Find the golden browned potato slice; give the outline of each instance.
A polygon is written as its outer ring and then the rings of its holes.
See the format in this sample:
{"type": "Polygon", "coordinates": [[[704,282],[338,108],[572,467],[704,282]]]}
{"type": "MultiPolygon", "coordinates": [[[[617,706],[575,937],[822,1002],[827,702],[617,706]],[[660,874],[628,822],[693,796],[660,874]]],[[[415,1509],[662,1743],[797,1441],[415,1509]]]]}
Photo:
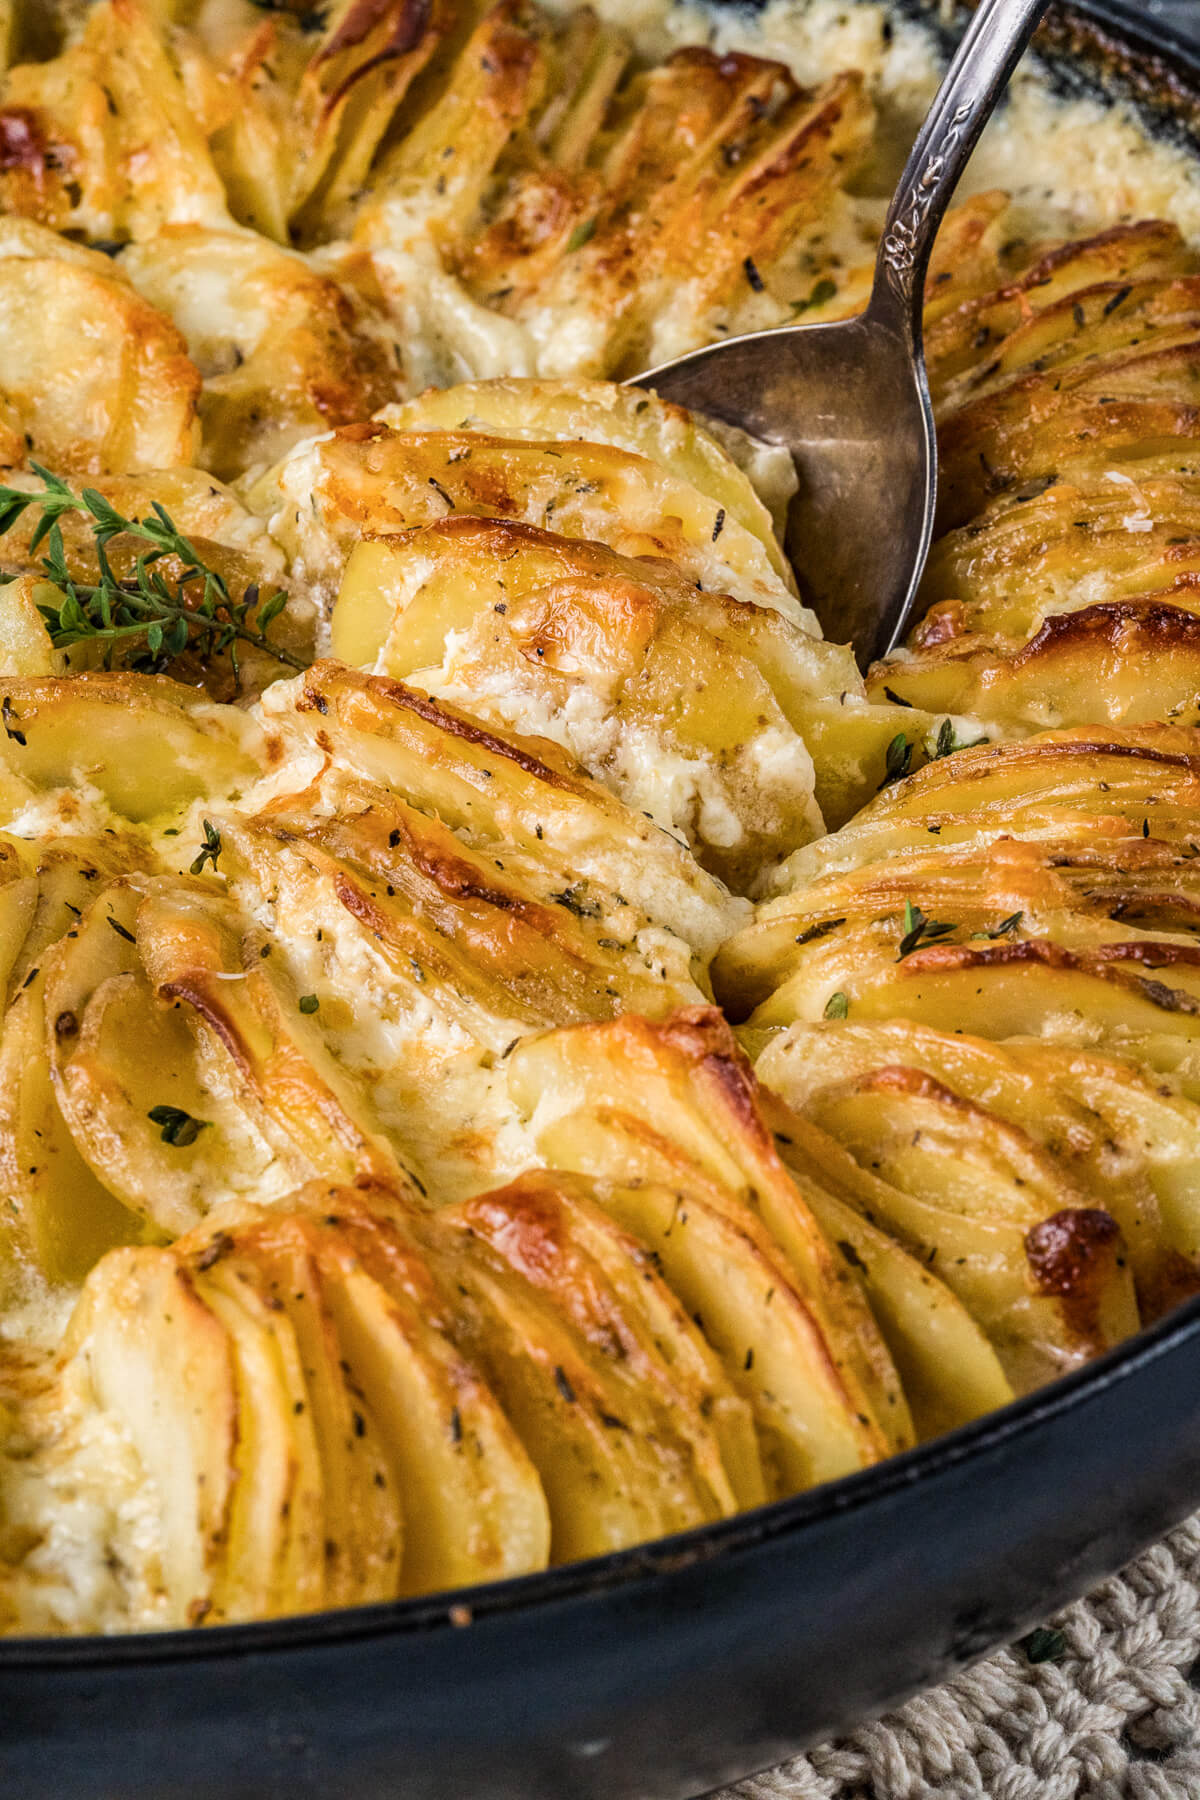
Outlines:
{"type": "Polygon", "coordinates": [[[295,1338],[287,1314],[274,1312],[248,1284],[237,1281],[219,1261],[201,1272],[193,1262],[191,1277],[197,1296],[226,1331],[233,1359],[237,1397],[237,1437],[234,1453],[235,1478],[215,1588],[212,1618],[233,1621],[314,1609],[323,1602],[324,1514],[319,1462],[295,1338]]]}
{"type": "Polygon", "coordinates": [[[415,13],[406,0],[388,0],[381,6],[362,7],[360,0],[339,0],[322,19],[323,35],[302,76],[289,128],[280,133],[279,150],[290,188],[290,209],[300,235],[329,233],[329,224],[340,221],[344,209],[360,195],[375,154],[415,78],[423,71],[457,21],[456,9],[445,0],[434,0],[415,13]],[[298,163],[293,155],[296,143],[302,147],[298,163]]]}
{"type": "Polygon", "coordinates": [[[332,599],[352,546],[366,532],[393,532],[435,522],[449,515],[509,518],[569,537],[599,540],[623,556],[667,558],[690,582],[777,610],[800,624],[813,624],[777,571],[763,541],[692,483],[641,454],[603,443],[504,438],[468,431],[399,432],[376,423],[347,427],[296,450],[251,489],[250,504],[270,521],[271,532],[293,561],[301,558],[308,578],[326,584],[332,599]]]}
{"type": "Polygon", "coordinates": [[[1171,1237],[1164,1238],[1164,1223],[1144,1152],[1148,1145],[1132,1129],[1132,1116],[1140,1103],[1173,1116],[1173,1129],[1164,1129],[1164,1161],[1180,1151],[1192,1124],[1190,1103],[1169,1093],[1139,1103],[1133,1096],[1150,1086],[1135,1064],[1104,1058],[1075,1047],[1063,1049],[1017,1038],[998,1045],[978,1036],[935,1031],[900,1020],[880,1024],[798,1027],[774,1039],[761,1056],[756,1072],[803,1112],[810,1095],[837,1083],[871,1079],[880,1069],[901,1068],[918,1071],[1026,1136],[1073,1190],[1102,1199],[1121,1227],[1139,1285],[1139,1296],[1153,1310],[1156,1296],[1181,1270],[1171,1237]]]}
{"type": "Polygon", "coordinates": [[[248,785],[256,773],[262,736],[250,717],[232,708],[216,706],[195,692],[163,677],[97,671],[78,678],[5,678],[5,732],[0,744],[0,759],[11,774],[35,792],[68,785],[94,787],[113,810],[136,822],[161,819],[200,796],[229,795],[248,785]]]}
{"type": "Polygon", "coordinates": [[[776,1140],[794,1181],[829,1238],[860,1277],[873,1313],[896,1368],[918,1437],[924,1440],[961,1425],[1012,1400],[1014,1391],[992,1344],[955,1292],[886,1230],[871,1221],[884,1217],[877,1190],[883,1184],[863,1170],[832,1140],[789,1112],[780,1117],[776,1140]]]}
{"type": "Polygon", "coordinates": [[[1196,1287],[1200,1265],[1200,1221],[1196,1210],[1197,1097],[1185,1078],[1167,1082],[1137,1039],[1129,1037],[1097,1050],[1020,1041],[1006,1046],[1025,1069],[1041,1097],[1040,1118],[1071,1106],[1087,1114],[1095,1143],[1094,1188],[1121,1225],[1133,1256],[1143,1314],[1153,1317],[1196,1287]]]}
{"type": "Polygon", "coordinates": [[[236,1457],[242,1427],[233,1346],[224,1325],[199,1296],[192,1276],[172,1249],[143,1248],[113,1251],[93,1269],[72,1319],[64,1346],[68,1356],[85,1370],[97,1405],[120,1419],[152,1486],[162,1539],[161,1574],[174,1619],[180,1623],[199,1623],[212,1613],[221,1562],[227,1552],[229,1511],[237,1481],[236,1457]]]}
{"type": "MultiPolygon", "coordinates": [[[[633,1186],[614,1183],[605,1201],[615,1216],[660,1259],[667,1279],[686,1307],[702,1318],[706,1338],[753,1409],[770,1492],[785,1495],[866,1466],[888,1452],[883,1435],[867,1415],[857,1414],[802,1294],[789,1279],[789,1268],[770,1238],[747,1211],[740,1220],[701,1189],[682,1191],[651,1183],[633,1186]]],[[[581,1125],[579,1160],[600,1163],[606,1131],[589,1121],[581,1125]]]]}
{"type": "Polygon", "coordinates": [[[208,1209],[212,1177],[213,1104],[199,1077],[191,1038],[180,1015],[161,1004],[144,972],[136,943],[137,921],[146,883],[119,882],[107,888],[46,957],[43,981],[45,1025],[40,1057],[48,1064],[57,1101],[78,1153],[90,1168],[94,1181],[153,1227],[172,1234],[189,1229],[208,1209]],[[164,1106],[201,1125],[198,1132],[185,1131],[177,1142],[151,1114],[164,1106]]]}
{"type": "Polygon", "coordinates": [[[119,876],[148,870],[153,866],[151,853],[139,832],[110,827],[96,834],[64,832],[43,842],[14,836],[5,840],[5,847],[23,873],[22,883],[15,891],[19,897],[22,937],[8,968],[6,997],[10,1001],[24,983],[31,969],[70,931],[78,928],[82,914],[109,883],[119,876]]]}
{"type": "Polygon", "coordinates": [[[452,1208],[438,1217],[464,1236],[453,1277],[471,1289],[479,1308],[467,1313],[466,1329],[537,1462],[551,1501],[557,1557],[619,1547],[640,1507],[658,1515],[660,1531],[728,1513],[766,1497],[750,1414],[702,1336],[639,1243],[618,1229],[583,1181],[559,1175],[531,1174],[508,1186],[452,1208]],[[482,1243],[513,1273],[506,1278],[476,1250],[482,1243]],[[530,1346],[523,1356],[516,1347],[521,1338],[530,1346]]]}
{"type": "Polygon", "coordinates": [[[1200,689],[1200,620],[1191,604],[1172,605],[1153,595],[1057,613],[1047,618],[1026,642],[1014,644],[980,633],[970,633],[926,648],[913,661],[880,663],[872,673],[871,690],[879,696],[884,689],[926,712],[969,717],[973,727],[994,736],[1017,736],[1087,720],[1126,727],[1163,719],[1194,724],[1198,716],[1194,697],[1200,689]]]}
{"type": "MultiPolygon", "coordinates": [[[[349,294],[327,275],[314,270],[299,256],[246,233],[177,223],[125,252],[118,265],[141,295],[174,322],[205,382],[199,401],[204,465],[227,479],[280,458],[305,434],[365,417],[396,391],[398,373],[394,359],[368,330],[349,294]]],[[[158,461],[188,460],[175,455],[158,461]]]]}
{"type": "Polygon", "coordinates": [[[689,980],[668,980],[639,955],[635,945],[608,936],[599,901],[567,905],[555,892],[543,897],[534,883],[509,874],[505,865],[463,845],[447,827],[366,784],[346,790],[335,816],[275,811],[259,824],[232,829],[230,851],[276,869],[278,853],[299,860],[371,938],[401,984],[420,986],[428,1004],[443,1007],[486,1041],[497,1034],[486,1022],[489,1014],[504,1028],[497,1049],[507,1042],[513,1027],[528,1029],[633,1010],[657,1017],[698,992],[689,980]]]}
{"type": "Polygon", "coordinates": [[[482,16],[455,61],[435,102],[380,161],[358,219],[356,238],[363,243],[403,249],[416,237],[431,234],[435,243],[448,247],[474,224],[502,153],[548,95],[549,69],[546,50],[551,25],[546,15],[525,0],[501,0],[482,16]]]}
{"type": "Polygon", "coordinates": [[[912,971],[978,970],[982,979],[1024,962],[1099,972],[1108,964],[1122,981],[1121,966],[1171,969],[1185,990],[1195,980],[1195,929],[1200,912],[1200,882],[1188,857],[1138,835],[1126,863],[1118,840],[1107,867],[1098,847],[1059,841],[1016,844],[1003,838],[993,845],[912,852],[823,880],[762,908],[757,923],[725,945],[713,969],[717,990],[739,1016],[788,984],[806,1008],[837,993],[863,1001],[877,986],[894,993],[912,971]]]}
{"type": "Polygon", "coordinates": [[[766,291],[777,260],[826,264],[828,213],[838,208],[844,182],[867,148],[872,109],[858,76],[837,77],[814,92],[800,88],[780,63],[697,48],[680,49],[660,67],[626,76],[632,48],[620,29],[582,9],[557,18],[519,0],[500,0],[470,30],[451,33],[390,134],[368,189],[357,203],[356,243],[367,247],[401,307],[425,315],[428,335],[443,339],[439,382],[488,361],[498,370],[537,370],[549,376],[629,374],[711,338],[714,318],[776,323],[788,304],[766,291]],[[427,307],[434,288],[444,304],[427,307]]]}
{"type": "Polygon", "coordinates": [[[348,196],[360,188],[373,154],[408,86],[429,60],[449,22],[449,9],[439,3],[416,16],[398,0],[365,9],[353,0],[338,0],[321,14],[231,7],[190,8],[184,31],[177,22],[172,37],[183,65],[191,102],[206,133],[235,218],[285,245],[296,235],[330,234],[348,196]]]}
{"type": "Polygon", "coordinates": [[[728,1028],[715,1012],[697,1009],[658,1027],[628,1017],[607,1026],[551,1033],[520,1045],[509,1060],[509,1085],[546,1160],[614,1183],[623,1222],[663,1257],[669,1281],[690,1311],[698,1311],[729,1372],[765,1413],[782,1479],[792,1488],[860,1464],[911,1440],[908,1413],[892,1365],[851,1271],[829,1245],[782,1165],[756,1099],[754,1082],[728,1028]],[[693,1220],[676,1240],[672,1214],[693,1220]]]}
{"type": "Polygon", "coordinates": [[[104,274],[62,258],[0,257],[0,401],[22,437],[18,462],[29,456],[59,468],[87,473],[153,468],[194,461],[198,442],[196,411],[200,382],[183,340],[169,320],[105,268],[104,274]]]}
{"type": "MultiPolygon", "coordinates": [[[[26,846],[0,837],[0,978],[5,1006],[11,1001],[12,994],[25,978],[34,959],[24,952],[29,939],[30,928],[42,902],[41,886],[34,871],[30,869],[26,846]]],[[[69,918],[59,929],[67,929],[69,918]]]]}
{"type": "Polygon", "coordinates": [[[571,162],[517,167],[495,219],[457,254],[457,265],[473,290],[522,321],[537,347],[538,365],[546,374],[630,374],[706,341],[714,313],[727,313],[758,292],[784,247],[811,233],[864,149],[871,111],[857,76],[837,77],[815,91],[800,89],[779,63],[691,47],[676,51],[662,66],[636,76],[617,93],[589,147],[579,141],[591,125],[582,109],[575,114],[571,162]]]}
{"type": "MultiPolygon", "coordinates": [[[[1193,610],[1200,545],[1200,481],[1147,460],[1132,478],[1115,469],[1074,481],[1056,481],[1037,494],[1000,496],[966,528],[945,534],[933,550],[921,592],[927,608],[911,639],[915,647],[935,646],[978,630],[1021,644],[1058,613],[1156,596],[1159,602],[1193,610]]],[[[902,664],[888,665],[902,678],[902,664]]]]}
{"type": "Polygon", "coordinates": [[[38,591],[46,586],[33,575],[20,575],[0,585],[0,676],[44,677],[62,675],[65,665],[65,653],[55,649],[38,605],[38,591]]]}
{"type": "Polygon", "coordinates": [[[325,1542],[316,1548],[317,1564],[324,1567],[324,1598],[326,1605],[346,1605],[390,1598],[395,1594],[403,1547],[403,1521],[397,1489],[375,1422],[341,1352],[325,1288],[321,1229],[315,1217],[288,1211],[260,1212],[250,1218],[237,1208],[221,1210],[194,1239],[193,1259],[211,1267],[218,1261],[238,1278],[258,1283],[267,1306],[286,1313],[296,1336],[307,1391],[299,1403],[309,1412],[320,1458],[325,1526],[325,1542]]]}
{"type": "Polygon", "coordinates": [[[107,1258],[91,1276],[68,1336],[69,1369],[85,1368],[96,1403],[122,1424],[143,1464],[172,1564],[172,1600],[179,1619],[235,1620],[452,1586],[544,1567],[550,1546],[546,1503],[537,1475],[492,1394],[443,1332],[444,1306],[396,1194],[310,1185],[275,1212],[243,1203],[227,1206],[173,1247],[107,1258]]]}
{"type": "Polygon", "coordinates": [[[237,918],[222,896],[183,884],[149,894],[137,918],[138,945],[150,983],[160,1003],[179,1003],[192,1014],[193,1026],[223,1065],[231,1094],[285,1163],[301,1176],[316,1175],[333,1180],[364,1178],[404,1183],[401,1167],[352,1080],[340,1069],[325,1045],[315,1010],[305,1010],[278,957],[263,958],[256,947],[243,946],[237,918]]]}
{"type": "Polygon", "coordinates": [[[839,819],[875,793],[899,716],[909,725],[922,716],[864,704],[861,680],[848,650],[819,641],[774,610],[698,590],[668,569],[519,523],[455,516],[398,536],[359,540],[350,556],[333,614],[332,647],[348,661],[368,665],[464,706],[487,723],[555,738],[628,805],[686,839],[703,865],[743,892],[761,882],[764,868],[820,829],[823,809],[839,819]]]}
{"type": "MultiPolygon", "coordinates": [[[[1190,945],[1168,956],[1160,944],[1137,940],[1079,953],[1037,939],[983,946],[935,943],[897,963],[884,961],[864,972],[861,980],[844,969],[801,967],[752,1013],[751,1025],[761,1028],[823,1018],[835,994],[843,994],[853,1017],[870,1020],[912,1016],[938,1030],[955,1031],[964,1017],[978,1017],[999,1038],[1061,1030],[1076,1036],[1090,1022],[1099,1033],[1173,1032],[1188,1040],[1200,1033],[1200,952],[1190,945]],[[1170,964],[1168,981],[1141,971],[1170,964]]],[[[847,945],[849,967],[854,967],[865,946],[857,939],[847,945]]]]}
{"type": "Polygon", "coordinates": [[[928,764],[903,781],[892,783],[833,839],[797,851],[779,873],[775,886],[783,893],[818,876],[913,852],[984,843],[993,839],[1044,840],[1047,853],[1081,837],[1103,847],[1097,860],[1136,858],[1138,841],[1161,842],[1189,859],[1196,809],[1200,802],[1200,740],[1194,730],[1160,725],[1129,728],[1081,726],[1010,744],[969,746],[928,764]]]}
{"type": "Polygon", "coordinates": [[[1044,313],[1059,321],[1058,329],[1086,354],[1089,326],[1112,316],[1103,311],[1114,294],[1143,282],[1160,282],[1194,271],[1196,256],[1185,244],[1177,227],[1166,220],[1148,220],[1112,228],[1090,238],[1047,245],[1019,271],[1004,279],[995,231],[980,244],[996,247],[997,255],[990,272],[977,264],[971,271],[970,291],[934,289],[929,309],[928,355],[932,385],[940,397],[952,381],[973,368],[987,368],[1011,333],[1042,328],[1038,322],[1044,313]],[[1076,298],[1082,300],[1083,322],[1073,315],[1076,298]]]}
{"type": "Polygon", "coordinates": [[[327,1232],[322,1263],[327,1297],[341,1349],[374,1419],[397,1485],[406,1525],[399,1592],[412,1593],[512,1575],[546,1564],[550,1526],[542,1486],[515,1432],[481,1377],[437,1327],[445,1321],[423,1259],[395,1216],[386,1223],[371,1213],[352,1189],[317,1201],[327,1232]]]}
{"type": "Polygon", "coordinates": [[[616,800],[550,741],[481,727],[470,715],[395,681],[364,675],[331,661],[316,664],[297,686],[281,684],[264,699],[267,722],[294,725],[343,768],[386,787],[426,815],[435,815],[463,842],[496,858],[533,885],[534,898],[554,901],[577,918],[601,920],[604,933],[626,944],[649,925],[652,957],[666,968],[679,968],[668,932],[706,958],[748,909],[698,866],[684,845],[616,800]]]}
{"type": "MultiPolygon", "coordinates": [[[[845,1146],[882,1184],[872,1187],[868,1211],[953,1290],[990,1337],[1016,1387],[1026,1387],[1136,1331],[1139,1321],[1126,1249],[1152,1292],[1164,1272],[1156,1242],[1157,1210],[1152,1196],[1093,1185],[1085,1149],[1086,1116],[1076,1107],[1036,1120],[1014,1059],[974,1041],[898,1025],[861,1027],[846,1023],[789,1034],[767,1048],[762,1070],[794,1108],[845,1146]],[[1056,1250],[1051,1274],[1047,1274],[1048,1243],[1077,1245],[1075,1276],[1066,1250],[1056,1250]],[[1075,1155],[1059,1153],[1058,1138],[1075,1130],[1075,1155]],[[1094,1210],[1099,1197],[1108,1203],[1107,1213],[1094,1210]],[[1131,1235],[1119,1235],[1114,1213],[1131,1235]]],[[[1093,1128],[1091,1154],[1102,1162],[1104,1147],[1093,1128]]]]}
{"type": "Polygon", "coordinates": [[[99,241],[149,237],[172,219],[220,225],[228,219],[223,188],[201,129],[192,113],[178,68],[151,8],[137,0],[103,0],[87,10],[78,33],[61,53],[10,68],[3,82],[0,119],[11,115],[24,153],[8,162],[0,178],[0,197],[5,209],[99,241]]]}
{"type": "MultiPolygon", "coordinates": [[[[98,1179],[84,1158],[63,1115],[53,1082],[48,1044],[56,1041],[59,1027],[73,1029],[74,1015],[64,1015],[53,997],[55,967],[60,953],[43,954],[52,939],[54,914],[67,912],[66,894],[85,888],[84,868],[93,866],[85,860],[75,871],[76,883],[52,876],[32,917],[15,966],[21,977],[12,994],[0,1038],[0,1167],[10,1202],[5,1235],[18,1258],[27,1258],[52,1281],[79,1281],[108,1247],[141,1239],[143,1223],[119,1201],[107,1180],[98,1179]],[[46,1011],[49,988],[52,1011],[46,1011]]],[[[136,894],[114,887],[96,901],[96,916],[122,967],[130,950],[123,936],[135,912],[136,894]]],[[[62,944],[74,947],[70,932],[62,944]]]]}
{"type": "Polygon", "coordinates": [[[776,539],[771,513],[727,448],[690,413],[646,391],[609,382],[499,379],[461,383],[449,389],[431,389],[412,400],[381,409],[380,421],[400,431],[468,430],[499,438],[608,444],[647,458],[689,482],[761,541],[780,579],[790,587],[794,578],[776,539]]]}
{"type": "Polygon", "coordinates": [[[995,254],[991,280],[977,272],[956,304],[939,303],[932,287],[926,330],[943,471],[938,523],[947,534],[933,550],[911,654],[893,657],[872,671],[870,692],[967,718],[990,735],[1017,735],[1092,719],[1127,725],[1154,718],[1194,720],[1200,650],[1194,614],[1194,472],[1190,457],[1195,376],[1200,357],[1200,276],[1195,252],[1171,223],[1148,221],[1024,253],[1025,267],[1013,270],[1004,251],[995,254]]]}

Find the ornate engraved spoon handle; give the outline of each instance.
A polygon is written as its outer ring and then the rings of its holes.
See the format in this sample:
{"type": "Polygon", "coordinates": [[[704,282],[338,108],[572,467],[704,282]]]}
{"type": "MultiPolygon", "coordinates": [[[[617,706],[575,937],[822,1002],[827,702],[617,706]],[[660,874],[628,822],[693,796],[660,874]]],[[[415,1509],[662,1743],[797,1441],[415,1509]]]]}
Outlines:
{"type": "Polygon", "coordinates": [[[889,211],[880,248],[870,310],[875,317],[885,316],[920,345],[922,299],[931,246],[949,201],[987,119],[1048,5],[1050,0],[981,0],[918,136],[889,211]]]}

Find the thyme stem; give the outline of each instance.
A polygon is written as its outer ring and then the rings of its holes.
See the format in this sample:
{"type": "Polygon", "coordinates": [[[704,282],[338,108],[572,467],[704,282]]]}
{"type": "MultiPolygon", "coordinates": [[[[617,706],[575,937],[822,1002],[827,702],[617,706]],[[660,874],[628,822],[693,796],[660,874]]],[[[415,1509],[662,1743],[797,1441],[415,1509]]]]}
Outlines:
{"type": "Polygon", "coordinates": [[[82,642],[104,643],[108,667],[117,643],[141,637],[147,650],[129,666],[157,671],[191,644],[207,659],[228,649],[235,677],[239,675],[237,643],[249,644],[299,672],[308,666],[304,659],[267,637],[268,628],[287,605],[287,594],[278,589],[262,602],[256,583],[235,601],[222,574],[208,565],[158,501],[145,519],[125,517],[96,489],[84,488],[78,495],[60,478],[36,463],[30,465],[45,485],[39,493],[0,485],[0,537],[31,507],[40,514],[31,538],[31,552],[45,541],[47,553],[40,561],[43,574],[64,596],[59,606],[37,603],[54,647],[63,649],[82,642]],[[68,569],[60,520],[66,513],[81,513],[90,519],[99,575],[97,582],[75,582],[68,569]],[[109,562],[108,545],[117,536],[131,537],[150,546],[138,555],[134,575],[119,579],[109,562]],[[154,565],[170,555],[184,566],[172,582],[154,565]]]}

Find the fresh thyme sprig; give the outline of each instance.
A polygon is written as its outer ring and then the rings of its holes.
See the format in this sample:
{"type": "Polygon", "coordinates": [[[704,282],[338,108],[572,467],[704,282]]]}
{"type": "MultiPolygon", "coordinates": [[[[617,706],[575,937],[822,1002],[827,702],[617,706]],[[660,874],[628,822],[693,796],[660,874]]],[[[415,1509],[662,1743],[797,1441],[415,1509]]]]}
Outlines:
{"type": "Polygon", "coordinates": [[[4,536],[31,506],[40,512],[30,543],[31,551],[46,543],[41,571],[65,596],[59,606],[38,605],[56,649],[86,642],[103,643],[107,668],[120,644],[144,640],[144,647],[129,660],[132,668],[157,671],[192,644],[206,658],[228,650],[235,677],[239,674],[237,644],[250,643],[293,669],[304,670],[306,661],[268,639],[266,631],[287,605],[287,594],[278,589],[263,603],[256,583],[236,601],[222,574],[208,566],[159,501],[153,502],[151,515],[143,519],[124,517],[97,489],[85,488],[77,495],[66,482],[35,462],[30,465],[45,485],[39,493],[0,485],[0,536],[4,536]],[[76,582],[68,570],[60,519],[72,511],[89,516],[100,578],[94,583],[76,582]],[[149,545],[136,559],[135,574],[123,579],[113,572],[107,550],[113,538],[124,535],[149,545]],[[171,555],[183,566],[172,580],[153,565],[171,555]]]}

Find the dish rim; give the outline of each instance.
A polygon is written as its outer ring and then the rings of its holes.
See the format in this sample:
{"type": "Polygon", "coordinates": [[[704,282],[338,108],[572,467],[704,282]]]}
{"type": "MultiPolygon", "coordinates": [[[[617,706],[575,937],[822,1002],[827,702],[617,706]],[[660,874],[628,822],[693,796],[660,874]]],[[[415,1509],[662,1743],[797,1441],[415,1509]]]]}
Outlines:
{"type": "MultiPolygon", "coordinates": [[[[448,1630],[517,1612],[533,1612],[582,1595],[610,1592],[687,1566],[742,1555],[761,1543],[799,1534],[827,1520],[867,1508],[902,1490],[933,1482],[943,1471],[1001,1448],[1148,1369],[1200,1336],[1199,1293],[1105,1354],[973,1421],[859,1471],[717,1521],[605,1554],[510,1578],[409,1598],[232,1624],[69,1636],[19,1635],[0,1636],[0,1673],[9,1675],[23,1668],[74,1671],[216,1661],[448,1630]]],[[[1200,159],[1200,44],[1166,22],[1141,16],[1131,0],[1067,0],[1048,15],[1052,61],[1071,55],[1072,34],[1081,28],[1099,54],[1123,62],[1130,53],[1142,67],[1127,99],[1162,136],[1183,136],[1200,159]]],[[[892,0],[898,11],[924,14],[931,0],[892,0]]],[[[732,0],[739,9],[759,11],[766,0],[732,0]]],[[[1093,85],[1084,69],[1077,74],[1084,89],[1093,85]]]]}
{"type": "Polygon", "coordinates": [[[862,1509],[898,1491],[935,1480],[941,1472],[1002,1447],[1128,1380],[1200,1337],[1200,1298],[1198,1294],[1099,1358],[959,1428],[847,1476],[718,1521],[600,1556],[582,1559],[529,1574],[425,1596],[234,1624],[103,1635],[8,1637],[0,1640],[0,1673],[23,1667],[80,1669],[200,1661],[445,1630],[454,1630],[514,1611],[531,1611],[587,1593],[606,1592],[686,1566],[741,1554],[766,1541],[797,1534],[828,1519],[862,1509]]]}

